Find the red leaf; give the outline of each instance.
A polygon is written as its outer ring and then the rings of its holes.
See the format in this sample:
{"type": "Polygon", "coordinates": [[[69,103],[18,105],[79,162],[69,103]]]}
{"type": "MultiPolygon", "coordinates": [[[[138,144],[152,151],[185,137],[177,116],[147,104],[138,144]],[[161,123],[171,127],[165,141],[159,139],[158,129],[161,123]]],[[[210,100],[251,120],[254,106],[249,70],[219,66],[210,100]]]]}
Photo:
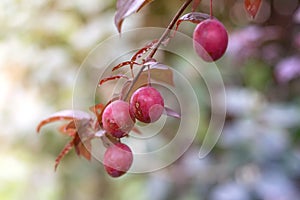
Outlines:
{"type": "Polygon", "coordinates": [[[71,121],[71,122],[67,124],[65,128],[66,128],[67,132],[69,130],[76,130],[76,126],[75,121],[71,121]]]}
{"type": "Polygon", "coordinates": [[[95,114],[97,118],[97,122],[94,123],[96,124],[100,121],[101,117],[102,116],[100,116],[105,106],[103,104],[99,103],[100,104],[97,104],[89,108],[90,112],[91,111],[95,114]]]}
{"type": "Polygon", "coordinates": [[[134,64],[139,65],[141,64],[131,61],[126,61],[124,62],[123,62],[115,66],[112,70],[113,71],[114,71],[121,68],[121,67],[125,66],[130,65],[130,67],[131,69],[134,64]]]}
{"type": "Polygon", "coordinates": [[[100,114],[97,116],[97,120],[101,127],[102,125],[102,118],[103,112],[108,105],[113,101],[119,99],[117,98],[112,98],[111,100],[106,103],[106,106],[105,104],[100,114]]]}
{"type": "Polygon", "coordinates": [[[78,152],[76,146],[77,146],[81,143],[81,139],[78,133],[77,132],[73,139],[74,144],[75,148],[77,154],[79,155],[79,150],[78,152]]]}
{"type": "Polygon", "coordinates": [[[193,12],[196,10],[199,5],[201,1],[202,0],[193,0],[192,9],[193,12]]]}
{"type": "Polygon", "coordinates": [[[115,16],[115,24],[117,28],[119,33],[121,33],[121,29],[122,25],[124,19],[134,13],[137,12],[143,7],[147,4],[153,1],[154,0],[118,0],[117,3],[117,10],[115,16]]]}
{"type": "Polygon", "coordinates": [[[137,52],[137,53],[132,56],[131,61],[135,61],[140,58],[151,49],[152,49],[152,47],[159,41],[156,39],[154,40],[150,43],[148,44],[137,52]]]}
{"type": "Polygon", "coordinates": [[[64,110],[55,113],[49,117],[43,120],[38,124],[37,128],[37,132],[39,132],[42,127],[47,124],[50,123],[57,121],[66,120],[72,120],[77,119],[75,120],[87,119],[91,119],[91,115],[83,111],[77,110],[64,110]]]}
{"type": "Polygon", "coordinates": [[[117,75],[112,75],[114,76],[104,78],[100,80],[99,85],[101,85],[106,82],[109,81],[117,79],[124,78],[128,79],[129,78],[125,75],[121,74],[117,75]]]}
{"type": "Polygon", "coordinates": [[[85,141],[84,144],[81,140],[76,146],[75,144],[76,153],[79,155],[77,156],[82,156],[88,160],[91,160],[91,141],[89,140],[85,141]]]}
{"type": "MultiPolygon", "coordinates": [[[[91,158],[91,140],[95,138],[95,134],[93,129],[91,129],[91,121],[89,120],[83,119],[78,121],[78,123],[76,123],[76,132],[74,133],[72,141],[71,141],[67,144],[59,155],[56,160],[55,168],[57,167],[60,162],[60,161],[70,150],[74,145],[75,149],[75,150],[78,156],[82,156],[88,160],[92,159],[91,158]]],[[[74,123],[70,123],[66,126],[70,126],[71,129],[74,125],[75,127],[75,123],[76,122],[72,121],[74,123]]]]}
{"type": "Polygon", "coordinates": [[[88,120],[81,120],[76,122],[77,134],[80,138],[79,142],[80,141],[84,141],[83,142],[93,139],[95,136],[95,131],[96,131],[99,129],[95,130],[93,127],[94,121],[88,120]]]}
{"type": "Polygon", "coordinates": [[[74,138],[68,143],[67,143],[63,149],[57,157],[55,161],[55,172],[61,160],[71,149],[74,145],[74,142],[75,138],[74,138]]]}
{"type": "Polygon", "coordinates": [[[209,15],[205,13],[195,12],[190,12],[192,13],[188,13],[179,18],[176,23],[176,27],[175,30],[177,30],[180,24],[183,22],[187,21],[198,24],[199,23],[205,20],[210,18],[210,15],[209,15]]]}
{"type": "Polygon", "coordinates": [[[104,105],[100,103],[98,104],[97,104],[93,106],[92,106],[88,109],[91,111],[96,115],[100,114],[104,107],[104,105]]]}
{"type": "Polygon", "coordinates": [[[70,123],[62,125],[63,126],[59,127],[59,132],[60,132],[69,136],[72,137],[75,135],[76,131],[75,123],[76,122],[72,121],[70,123]]]}
{"type": "Polygon", "coordinates": [[[254,18],[256,15],[259,9],[262,2],[260,1],[262,0],[245,0],[244,3],[246,11],[249,13],[252,18],[254,18]]]}
{"type": "Polygon", "coordinates": [[[205,20],[210,18],[210,15],[209,15],[205,13],[195,12],[190,12],[192,13],[188,13],[184,15],[177,20],[175,30],[173,35],[171,36],[174,37],[179,27],[179,26],[182,22],[186,22],[186,21],[198,24],[199,23],[205,20]]]}
{"type": "Polygon", "coordinates": [[[168,116],[180,119],[181,117],[181,115],[175,111],[169,108],[165,107],[165,112],[167,116],[168,114],[168,116]]]}

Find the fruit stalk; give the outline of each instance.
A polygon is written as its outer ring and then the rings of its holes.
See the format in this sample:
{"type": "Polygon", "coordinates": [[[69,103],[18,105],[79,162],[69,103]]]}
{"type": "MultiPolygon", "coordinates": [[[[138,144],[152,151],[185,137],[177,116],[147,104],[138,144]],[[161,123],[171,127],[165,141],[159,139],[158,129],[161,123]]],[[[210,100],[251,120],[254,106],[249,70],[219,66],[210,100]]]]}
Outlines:
{"type": "Polygon", "coordinates": [[[213,19],[213,0],[210,0],[210,18],[213,19]]]}

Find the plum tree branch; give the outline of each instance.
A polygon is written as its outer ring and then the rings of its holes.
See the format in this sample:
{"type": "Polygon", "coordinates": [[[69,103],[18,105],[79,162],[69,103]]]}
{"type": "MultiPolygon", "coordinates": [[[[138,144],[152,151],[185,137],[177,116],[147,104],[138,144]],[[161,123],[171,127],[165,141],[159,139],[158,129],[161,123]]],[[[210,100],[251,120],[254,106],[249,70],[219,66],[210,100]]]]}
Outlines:
{"type": "MultiPolygon", "coordinates": [[[[174,16],[173,18],[164,32],[153,49],[150,53],[146,60],[149,59],[153,58],[153,57],[162,43],[168,36],[175,25],[177,21],[182,14],[188,6],[193,0],[186,0],[183,5],[182,5],[174,16]]],[[[126,100],[128,97],[132,89],[137,81],[139,77],[143,71],[147,66],[148,65],[143,65],[137,74],[134,78],[127,92],[123,97],[123,100],[126,100]]]]}
{"type": "Polygon", "coordinates": [[[151,52],[149,55],[149,58],[152,58],[161,44],[166,38],[167,37],[174,26],[179,18],[182,14],[186,8],[192,1],[193,0],[187,0],[180,8],[177,12],[168,26],[163,34],[160,38],[155,47],[151,52]]]}

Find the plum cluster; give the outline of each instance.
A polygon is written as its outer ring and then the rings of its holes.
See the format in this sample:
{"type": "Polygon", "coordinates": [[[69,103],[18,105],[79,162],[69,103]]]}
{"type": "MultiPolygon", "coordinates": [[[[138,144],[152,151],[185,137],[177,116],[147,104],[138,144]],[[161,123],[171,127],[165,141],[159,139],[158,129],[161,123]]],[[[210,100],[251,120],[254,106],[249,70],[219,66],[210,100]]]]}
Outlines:
{"type": "MultiPolygon", "coordinates": [[[[116,100],[107,105],[103,112],[102,119],[102,125],[104,130],[113,137],[117,138],[121,138],[128,135],[134,126],[136,120],[146,123],[151,123],[157,121],[161,116],[164,110],[164,100],[162,96],[159,91],[155,88],[150,86],[145,86],[136,90],[132,95],[129,103],[125,101],[121,100],[116,100]]],[[[133,161],[133,155],[131,149],[126,145],[120,142],[119,142],[108,147],[104,155],[104,159],[103,161],[105,169],[110,176],[114,177],[118,177],[126,173],[129,169],[133,161]]]]}

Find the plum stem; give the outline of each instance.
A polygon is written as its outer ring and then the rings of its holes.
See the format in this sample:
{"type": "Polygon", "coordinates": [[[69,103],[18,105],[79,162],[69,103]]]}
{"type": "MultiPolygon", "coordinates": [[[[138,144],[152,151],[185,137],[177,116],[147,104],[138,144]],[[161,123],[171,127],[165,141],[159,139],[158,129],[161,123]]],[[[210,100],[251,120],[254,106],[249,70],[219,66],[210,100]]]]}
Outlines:
{"type": "Polygon", "coordinates": [[[213,16],[213,0],[210,0],[210,17],[212,20],[213,16]]]}

